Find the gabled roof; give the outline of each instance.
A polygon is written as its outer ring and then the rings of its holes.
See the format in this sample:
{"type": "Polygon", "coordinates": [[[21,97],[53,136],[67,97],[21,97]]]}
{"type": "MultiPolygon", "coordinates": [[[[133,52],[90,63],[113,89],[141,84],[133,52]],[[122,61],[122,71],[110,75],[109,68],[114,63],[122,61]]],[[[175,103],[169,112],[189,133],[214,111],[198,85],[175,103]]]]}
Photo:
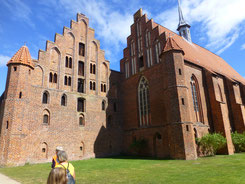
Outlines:
{"type": "Polygon", "coordinates": [[[31,56],[29,50],[27,46],[22,46],[9,61],[8,60],[7,66],[10,64],[21,64],[29,66],[32,68],[34,68],[34,66],[32,62],[31,56]]]}
{"type": "Polygon", "coordinates": [[[166,35],[170,35],[168,34],[174,35],[173,38],[178,46],[183,50],[185,54],[184,57],[185,60],[196,65],[198,65],[212,72],[225,76],[230,79],[236,81],[240,82],[244,84],[245,84],[245,79],[227,63],[227,62],[217,55],[202,47],[196,44],[192,43],[189,42],[182,37],[166,28],[158,24],[159,27],[161,31],[166,33],[166,35]]]}

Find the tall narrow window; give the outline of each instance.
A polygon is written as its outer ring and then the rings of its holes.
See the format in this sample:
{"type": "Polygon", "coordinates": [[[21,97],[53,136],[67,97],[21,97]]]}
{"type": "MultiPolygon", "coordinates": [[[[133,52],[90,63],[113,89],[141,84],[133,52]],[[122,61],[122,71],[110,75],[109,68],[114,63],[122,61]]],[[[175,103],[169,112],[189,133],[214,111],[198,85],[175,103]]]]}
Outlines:
{"type": "Polygon", "coordinates": [[[83,43],[79,43],[79,55],[81,56],[85,56],[85,45],[83,43]]]}
{"type": "Polygon", "coordinates": [[[203,122],[202,108],[201,103],[201,98],[199,89],[198,82],[195,76],[193,75],[191,78],[191,85],[192,95],[194,110],[197,123],[198,122],[203,122]]]}
{"type": "Polygon", "coordinates": [[[50,124],[50,113],[46,108],[43,112],[43,124],[50,124]]]}
{"type": "Polygon", "coordinates": [[[159,63],[160,62],[160,58],[159,57],[161,53],[161,45],[158,39],[157,41],[156,39],[155,44],[155,51],[156,63],[159,63]]]}
{"type": "Polygon", "coordinates": [[[104,84],[104,92],[106,92],[106,84],[104,84]]]}
{"type": "Polygon", "coordinates": [[[93,82],[93,90],[96,90],[96,84],[97,83],[93,82]]]}
{"type": "Polygon", "coordinates": [[[93,68],[93,74],[96,74],[96,65],[94,63],[93,68]]]}
{"type": "Polygon", "coordinates": [[[139,119],[140,126],[148,126],[150,123],[150,111],[149,94],[149,90],[148,81],[143,77],[142,77],[139,83],[138,90],[138,99],[139,115],[140,121],[139,119]]]}
{"type": "Polygon", "coordinates": [[[94,89],[93,88],[93,84],[90,80],[90,90],[94,89]]]}
{"type": "Polygon", "coordinates": [[[69,61],[69,68],[72,68],[72,58],[70,56],[69,61]]]}
{"type": "Polygon", "coordinates": [[[103,99],[102,104],[102,109],[104,112],[105,108],[105,101],[103,99]]]}
{"type": "Polygon", "coordinates": [[[53,79],[53,75],[50,71],[49,78],[49,82],[52,83],[53,79]]]}
{"type": "Polygon", "coordinates": [[[57,83],[57,74],[55,72],[54,77],[54,81],[53,79],[54,83],[57,83]]]}
{"type": "Polygon", "coordinates": [[[93,71],[93,65],[94,64],[90,63],[90,72],[92,75],[93,71]]]}
{"type": "Polygon", "coordinates": [[[101,84],[101,92],[104,92],[104,86],[105,85],[101,84]]]}
{"type": "Polygon", "coordinates": [[[43,117],[43,122],[44,124],[48,124],[48,119],[49,119],[48,115],[45,114],[43,117]]]}
{"type": "Polygon", "coordinates": [[[78,75],[84,76],[84,62],[80,61],[79,62],[78,71],[78,75]]]}
{"type": "Polygon", "coordinates": [[[66,75],[64,78],[64,85],[68,85],[68,80],[66,75]]]}
{"type": "Polygon", "coordinates": [[[139,67],[142,68],[144,67],[144,64],[143,57],[142,55],[139,59],[139,67]]]}
{"type": "Polygon", "coordinates": [[[9,127],[9,121],[7,121],[6,124],[6,129],[10,128],[9,127]]]}
{"type": "Polygon", "coordinates": [[[19,98],[22,98],[22,92],[19,93],[19,98]]]}
{"type": "Polygon", "coordinates": [[[65,63],[65,67],[68,67],[69,65],[69,60],[68,56],[66,56],[65,63]]]}
{"type": "Polygon", "coordinates": [[[81,98],[78,98],[77,103],[77,111],[80,112],[85,112],[85,99],[81,98]]]}
{"type": "Polygon", "coordinates": [[[78,89],[78,92],[83,93],[84,93],[84,80],[82,79],[78,79],[78,87],[77,85],[78,89]]]}
{"type": "Polygon", "coordinates": [[[85,120],[84,115],[80,114],[82,115],[79,117],[79,125],[81,126],[85,126],[85,120]]]}
{"type": "Polygon", "coordinates": [[[71,86],[71,77],[68,77],[68,86],[71,86]]]}
{"type": "Polygon", "coordinates": [[[62,95],[61,100],[61,106],[67,106],[67,97],[64,93],[64,95],[62,95]]]}
{"type": "Polygon", "coordinates": [[[49,100],[48,97],[49,99],[49,94],[46,90],[43,94],[42,102],[43,104],[47,104],[49,100]]]}

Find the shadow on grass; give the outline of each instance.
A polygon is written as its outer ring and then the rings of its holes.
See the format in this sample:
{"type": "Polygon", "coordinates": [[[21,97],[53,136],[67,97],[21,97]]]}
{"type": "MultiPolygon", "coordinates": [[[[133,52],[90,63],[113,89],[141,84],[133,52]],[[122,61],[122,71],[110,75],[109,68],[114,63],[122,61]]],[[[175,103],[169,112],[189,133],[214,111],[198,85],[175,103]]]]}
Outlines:
{"type": "Polygon", "coordinates": [[[140,160],[174,160],[176,159],[168,158],[156,158],[152,157],[140,156],[124,155],[117,155],[119,156],[114,156],[99,158],[95,158],[98,159],[106,159],[104,158],[109,159],[120,159],[125,160],[125,159],[140,160]]]}

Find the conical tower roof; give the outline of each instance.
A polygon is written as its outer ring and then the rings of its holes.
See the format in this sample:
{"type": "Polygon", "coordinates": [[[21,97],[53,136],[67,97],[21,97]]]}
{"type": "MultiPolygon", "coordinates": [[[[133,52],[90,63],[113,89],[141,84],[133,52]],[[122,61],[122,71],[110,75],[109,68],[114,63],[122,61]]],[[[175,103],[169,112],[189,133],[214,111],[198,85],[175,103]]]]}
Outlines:
{"type": "Polygon", "coordinates": [[[7,66],[11,64],[22,64],[28,66],[32,68],[34,68],[34,66],[32,62],[32,60],[28,47],[24,45],[24,46],[21,47],[12,58],[8,61],[7,66]]]}
{"type": "Polygon", "coordinates": [[[183,52],[183,56],[184,55],[184,51],[183,50],[176,42],[173,38],[173,37],[170,36],[167,40],[162,52],[163,53],[171,50],[175,50],[183,52]]]}

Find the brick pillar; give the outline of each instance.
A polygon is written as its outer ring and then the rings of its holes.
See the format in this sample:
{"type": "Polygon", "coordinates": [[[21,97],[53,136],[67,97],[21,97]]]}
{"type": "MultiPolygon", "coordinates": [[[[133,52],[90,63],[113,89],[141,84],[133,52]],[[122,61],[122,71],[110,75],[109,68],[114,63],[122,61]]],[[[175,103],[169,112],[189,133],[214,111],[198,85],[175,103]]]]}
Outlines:
{"type": "Polygon", "coordinates": [[[242,87],[238,85],[234,85],[230,80],[226,80],[227,92],[228,96],[228,100],[229,110],[231,114],[231,119],[233,127],[233,130],[239,132],[239,133],[243,133],[245,130],[245,112],[244,106],[242,102],[241,94],[242,90],[240,90],[240,87],[242,87]],[[236,91],[234,89],[235,87],[236,91]]]}
{"type": "Polygon", "coordinates": [[[228,113],[229,113],[227,103],[226,97],[224,94],[223,98],[223,102],[222,102],[217,99],[217,95],[214,94],[217,93],[218,90],[216,89],[215,91],[215,87],[217,88],[217,86],[215,86],[213,81],[215,80],[213,74],[206,70],[205,72],[206,78],[206,82],[208,90],[209,96],[210,107],[211,107],[210,111],[212,115],[213,119],[213,123],[214,129],[215,132],[220,133],[227,139],[227,143],[225,148],[220,152],[223,154],[227,154],[229,155],[234,154],[234,150],[231,137],[231,133],[230,129],[231,129],[230,125],[230,121],[228,113]]]}

